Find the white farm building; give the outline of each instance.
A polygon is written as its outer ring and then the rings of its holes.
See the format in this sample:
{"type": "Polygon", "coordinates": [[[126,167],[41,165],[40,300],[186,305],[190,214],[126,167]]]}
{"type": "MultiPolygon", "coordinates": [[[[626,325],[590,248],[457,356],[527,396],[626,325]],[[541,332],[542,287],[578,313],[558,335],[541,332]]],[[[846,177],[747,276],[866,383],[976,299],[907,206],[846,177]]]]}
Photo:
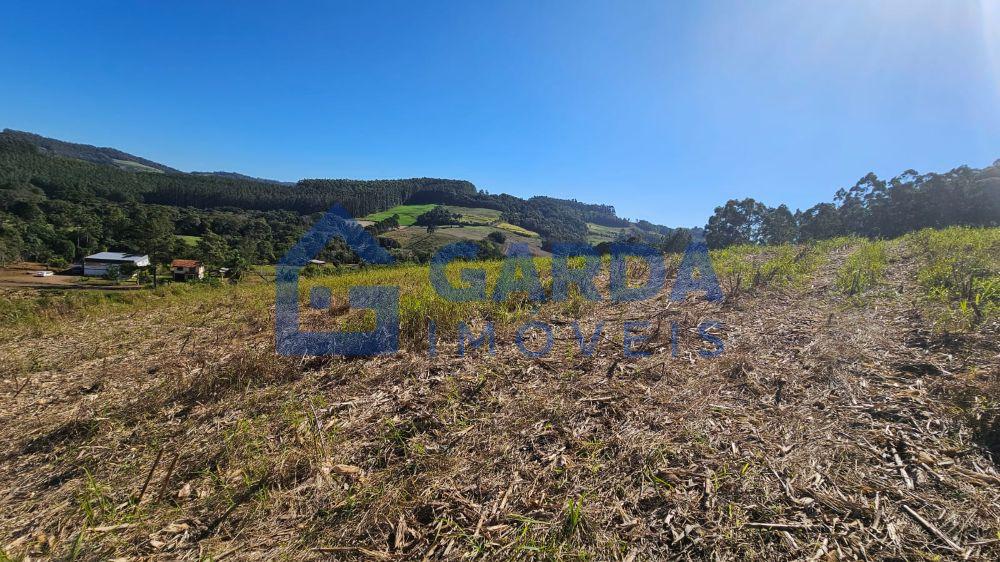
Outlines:
{"type": "Polygon", "coordinates": [[[83,261],[83,274],[86,276],[103,276],[107,274],[109,266],[116,265],[120,266],[129,265],[137,268],[150,266],[150,261],[148,256],[144,255],[114,252],[102,252],[85,257],[83,261]]]}

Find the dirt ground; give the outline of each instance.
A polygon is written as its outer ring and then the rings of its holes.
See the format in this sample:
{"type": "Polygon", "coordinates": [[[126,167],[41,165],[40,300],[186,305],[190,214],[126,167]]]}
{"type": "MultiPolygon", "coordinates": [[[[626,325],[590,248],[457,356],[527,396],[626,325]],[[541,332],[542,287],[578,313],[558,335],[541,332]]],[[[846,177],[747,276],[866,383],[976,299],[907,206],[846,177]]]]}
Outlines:
{"type": "Polygon", "coordinates": [[[433,358],[418,350],[372,359],[285,358],[274,355],[272,310],[236,292],[216,303],[188,303],[108,318],[85,317],[45,330],[8,334],[0,344],[5,403],[0,420],[0,542],[9,557],[103,559],[119,557],[162,560],[355,559],[395,560],[520,559],[566,560],[751,559],[997,559],[1000,555],[1000,415],[981,406],[1000,389],[1000,341],[996,324],[962,332],[935,330],[914,288],[913,256],[898,251],[881,291],[859,302],[839,294],[832,279],[849,248],[835,251],[803,287],[764,290],[715,304],[698,299],[608,305],[581,322],[588,329],[606,319],[608,330],[591,356],[578,355],[568,318],[553,317],[556,351],[546,358],[527,359],[504,334],[493,357],[481,351],[459,359],[445,344],[433,358]],[[623,321],[647,320],[654,330],[643,357],[626,357],[612,334],[623,321]],[[726,350],[715,359],[702,357],[697,325],[715,319],[726,350]],[[677,351],[669,340],[675,322],[677,351]]]}
{"type": "Polygon", "coordinates": [[[0,268],[0,285],[5,285],[19,287],[37,287],[60,286],[77,284],[81,278],[79,275],[62,275],[58,274],[48,277],[34,277],[35,271],[52,270],[42,264],[32,263],[19,263],[0,268]]]}
{"type": "Polygon", "coordinates": [[[117,284],[97,278],[82,276],[78,274],[70,274],[49,268],[42,264],[26,262],[19,262],[0,269],[0,290],[7,289],[68,289],[114,291],[128,291],[144,288],[133,281],[124,280],[117,284]],[[47,277],[35,277],[33,273],[43,270],[53,271],[54,275],[47,277]]]}

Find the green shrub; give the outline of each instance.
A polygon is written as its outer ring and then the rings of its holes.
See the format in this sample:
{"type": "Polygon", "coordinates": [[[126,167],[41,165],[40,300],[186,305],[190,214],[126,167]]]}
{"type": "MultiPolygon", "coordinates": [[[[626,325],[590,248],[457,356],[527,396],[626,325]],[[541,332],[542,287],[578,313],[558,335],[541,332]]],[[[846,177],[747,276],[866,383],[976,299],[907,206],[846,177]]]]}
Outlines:
{"type": "Polygon", "coordinates": [[[847,259],[837,274],[837,285],[839,290],[848,295],[857,295],[875,287],[881,282],[888,262],[885,241],[863,241],[860,245],[847,259]]]}

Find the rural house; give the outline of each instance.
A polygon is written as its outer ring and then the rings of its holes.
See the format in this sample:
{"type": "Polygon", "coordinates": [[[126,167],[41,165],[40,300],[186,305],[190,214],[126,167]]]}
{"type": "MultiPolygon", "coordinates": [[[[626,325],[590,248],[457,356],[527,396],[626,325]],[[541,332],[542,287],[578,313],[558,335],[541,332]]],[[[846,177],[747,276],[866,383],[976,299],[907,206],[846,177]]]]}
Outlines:
{"type": "Polygon", "coordinates": [[[135,268],[148,267],[150,264],[149,256],[145,255],[116,252],[102,252],[87,256],[83,259],[83,276],[106,276],[110,266],[126,267],[130,266],[135,268]]]}
{"type": "Polygon", "coordinates": [[[170,266],[174,281],[185,281],[193,279],[200,279],[204,278],[205,268],[201,261],[182,259],[173,259],[170,266]]]}

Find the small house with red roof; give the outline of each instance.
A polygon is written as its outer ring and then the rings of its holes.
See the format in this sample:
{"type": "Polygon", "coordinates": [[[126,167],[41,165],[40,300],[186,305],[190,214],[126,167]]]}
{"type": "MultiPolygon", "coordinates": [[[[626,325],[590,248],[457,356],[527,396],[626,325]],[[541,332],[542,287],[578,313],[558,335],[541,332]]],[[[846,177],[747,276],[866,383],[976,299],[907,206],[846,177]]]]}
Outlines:
{"type": "Polygon", "coordinates": [[[177,259],[173,259],[170,266],[174,281],[186,281],[194,279],[203,279],[205,274],[205,269],[203,263],[197,260],[177,259]]]}

